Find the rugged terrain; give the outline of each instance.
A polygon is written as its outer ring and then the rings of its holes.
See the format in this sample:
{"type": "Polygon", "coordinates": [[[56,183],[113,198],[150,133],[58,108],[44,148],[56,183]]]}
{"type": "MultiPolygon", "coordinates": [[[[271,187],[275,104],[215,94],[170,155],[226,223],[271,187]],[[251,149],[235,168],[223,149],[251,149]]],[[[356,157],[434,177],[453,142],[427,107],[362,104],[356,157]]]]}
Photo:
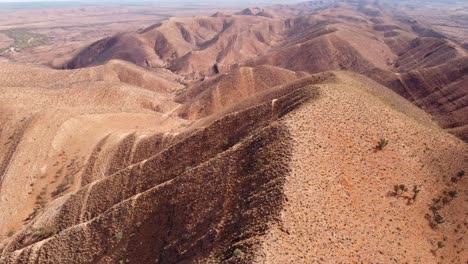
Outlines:
{"type": "Polygon", "coordinates": [[[295,71],[314,73],[332,70],[348,70],[363,74],[387,86],[433,115],[442,126],[463,139],[467,139],[468,93],[467,77],[468,73],[467,52],[462,43],[453,41],[423,24],[375,5],[361,1],[360,4],[340,3],[318,10],[316,5],[295,5],[286,7],[280,6],[269,8],[246,9],[233,15],[218,13],[210,17],[173,18],[154,25],[140,32],[122,34],[98,41],[82,51],[73,59],[64,65],[65,68],[78,68],[101,64],[111,59],[123,59],[144,67],[157,68],[163,67],[188,78],[194,79],[225,72],[238,65],[254,66],[267,64],[295,71]]]}
{"type": "Polygon", "coordinates": [[[85,47],[58,69],[11,62],[0,63],[0,213],[0,263],[464,263],[468,262],[467,241],[467,194],[468,148],[464,140],[468,139],[468,55],[461,42],[407,17],[398,5],[386,7],[373,1],[318,1],[292,5],[278,5],[265,8],[248,8],[236,13],[219,12],[209,16],[173,17],[142,30],[110,36],[85,47]]]}
{"type": "Polygon", "coordinates": [[[180,17],[198,15],[209,15],[220,10],[231,11],[239,9],[239,5],[228,6],[216,5],[204,5],[156,3],[147,2],[138,4],[133,1],[124,1],[113,5],[109,0],[99,6],[93,6],[90,1],[82,6],[77,5],[78,1],[64,1],[41,3],[28,2],[17,4],[17,8],[9,7],[8,3],[0,3],[0,61],[6,61],[41,64],[54,67],[58,67],[73,57],[78,50],[104,37],[122,32],[130,32],[139,30],[170,17],[176,16],[180,17]],[[50,5],[50,7],[41,7],[41,5],[50,5]],[[33,8],[28,8],[29,4],[33,8]]]}

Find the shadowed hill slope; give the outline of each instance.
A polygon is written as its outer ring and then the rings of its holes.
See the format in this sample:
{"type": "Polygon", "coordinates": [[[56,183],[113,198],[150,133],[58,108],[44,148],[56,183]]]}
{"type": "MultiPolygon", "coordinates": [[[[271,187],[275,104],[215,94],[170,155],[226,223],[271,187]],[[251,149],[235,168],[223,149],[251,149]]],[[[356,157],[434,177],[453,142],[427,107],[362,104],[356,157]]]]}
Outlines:
{"type": "Polygon", "coordinates": [[[437,66],[414,70],[403,73],[389,73],[377,72],[373,75],[375,79],[385,84],[402,95],[415,104],[434,116],[438,121],[440,125],[461,138],[467,141],[468,131],[466,125],[468,121],[468,85],[467,81],[468,71],[468,56],[463,58],[452,60],[448,62],[437,66]]]}
{"type": "Polygon", "coordinates": [[[424,69],[411,71],[407,73],[399,75],[402,85],[409,91],[413,102],[438,118],[442,126],[447,128],[464,139],[468,141],[468,131],[466,125],[468,122],[468,96],[467,92],[468,82],[468,57],[451,61],[441,65],[424,69]]]}
{"type": "Polygon", "coordinates": [[[237,68],[226,74],[219,75],[209,80],[195,84],[189,87],[176,97],[176,101],[183,104],[177,111],[179,115],[183,118],[194,120],[213,114],[220,112],[239,102],[243,99],[249,97],[253,94],[270,89],[276,86],[287,83],[305,75],[304,73],[298,73],[271,66],[260,66],[253,68],[245,67],[237,68]]]}
{"type": "Polygon", "coordinates": [[[187,18],[173,18],[146,29],[141,32],[115,36],[111,38],[98,41],[78,54],[65,68],[77,68],[100,64],[111,59],[121,59],[129,61],[141,66],[152,67],[166,67],[177,73],[188,75],[197,73],[208,74],[213,73],[215,65],[220,68],[224,65],[239,63],[256,56],[281,39],[279,35],[283,30],[282,20],[275,20],[259,16],[246,16],[224,15],[220,16],[187,18]]]}
{"type": "Polygon", "coordinates": [[[357,13],[353,5],[340,5],[313,14],[295,18],[291,24],[287,39],[280,44],[272,48],[269,53],[246,63],[250,66],[269,64],[296,71],[303,71],[314,73],[330,70],[347,70],[364,74],[392,89],[418,106],[434,115],[441,125],[462,138],[466,140],[467,129],[466,110],[468,106],[466,99],[468,95],[468,87],[465,81],[468,71],[466,64],[467,54],[459,45],[449,40],[439,37],[420,36],[413,28],[387,15],[380,14],[378,21],[372,16],[357,13]]]}

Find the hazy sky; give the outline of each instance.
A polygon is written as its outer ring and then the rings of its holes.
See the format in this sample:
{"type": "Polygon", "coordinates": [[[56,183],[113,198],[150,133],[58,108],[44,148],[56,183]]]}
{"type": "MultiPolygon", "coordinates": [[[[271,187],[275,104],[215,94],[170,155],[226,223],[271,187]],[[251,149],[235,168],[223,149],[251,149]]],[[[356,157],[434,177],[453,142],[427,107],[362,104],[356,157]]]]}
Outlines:
{"type": "MultiPolygon", "coordinates": [[[[146,2],[152,3],[165,2],[170,2],[175,3],[179,2],[184,3],[194,2],[203,3],[215,2],[220,3],[220,2],[225,3],[252,3],[259,2],[263,3],[267,2],[276,3],[282,3],[303,2],[307,0],[196,0],[198,1],[192,0],[174,0],[170,1],[166,0],[161,1],[157,0],[152,1],[150,0],[134,0],[134,2],[146,2]]],[[[98,5],[100,1],[82,0],[0,0],[1,3],[14,2],[61,2],[65,1],[74,2],[88,2],[86,3],[92,2],[98,5]]],[[[112,0],[108,0],[104,2],[119,2],[119,0],[114,1],[112,0]]],[[[133,1],[126,0],[125,2],[133,2],[133,1]]]]}
{"type": "Polygon", "coordinates": [[[163,6],[179,6],[183,5],[200,6],[216,6],[220,7],[225,6],[266,6],[276,4],[292,4],[307,1],[305,0],[0,0],[0,11],[9,9],[10,8],[35,8],[66,7],[89,6],[112,5],[140,5],[163,6]],[[41,2],[45,2],[42,6],[41,2]]]}

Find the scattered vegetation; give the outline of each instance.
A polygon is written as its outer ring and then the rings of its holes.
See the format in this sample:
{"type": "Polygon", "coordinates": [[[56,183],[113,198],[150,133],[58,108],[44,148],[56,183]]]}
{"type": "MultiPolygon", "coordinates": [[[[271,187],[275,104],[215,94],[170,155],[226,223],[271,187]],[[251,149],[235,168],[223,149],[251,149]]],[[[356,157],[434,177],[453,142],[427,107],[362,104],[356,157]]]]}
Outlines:
{"type": "Polygon", "coordinates": [[[451,180],[452,183],[456,183],[464,177],[465,173],[465,172],[466,171],[462,170],[458,172],[456,176],[452,177],[451,180]]]}
{"type": "MultiPolygon", "coordinates": [[[[68,190],[71,186],[73,186],[75,175],[79,173],[82,169],[82,164],[78,158],[79,157],[73,157],[67,165],[66,168],[62,167],[58,169],[54,177],[56,182],[65,172],[65,175],[62,181],[59,185],[57,185],[56,189],[51,193],[52,197],[56,197],[62,194],[68,190]]],[[[67,156],[64,153],[63,156],[67,156]]]]}
{"type": "Polygon", "coordinates": [[[417,198],[421,190],[417,185],[414,185],[413,188],[413,195],[412,200],[415,201],[416,201],[417,198]]]}
{"type": "MultiPolygon", "coordinates": [[[[50,194],[52,198],[56,197],[62,194],[70,188],[73,184],[75,175],[81,171],[82,167],[81,162],[77,158],[73,158],[66,167],[67,168],[61,167],[55,172],[54,179],[51,183],[55,183],[65,172],[65,175],[62,181],[51,194],[50,194]]],[[[39,210],[45,208],[48,202],[47,195],[48,194],[47,190],[49,186],[47,185],[42,188],[40,193],[36,197],[36,206],[33,211],[24,221],[29,221],[34,218],[39,210]]],[[[62,156],[66,159],[65,153],[62,153],[58,156],[62,156]]],[[[45,178],[45,174],[39,178],[45,178]]],[[[57,161],[54,166],[58,165],[57,161]]]]}
{"type": "Polygon", "coordinates": [[[40,208],[44,208],[46,206],[47,202],[46,193],[47,195],[47,191],[48,185],[44,186],[39,194],[36,198],[36,206],[37,204],[40,208]]]}
{"type": "Polygon", "coordinates": [[[458,192],[455,190],[452,190],[448,191],[444,191],[442,196],[433,199],[431,204],[429,208],[432,214],[426,214],[426,218],[429,222],[429,224],[431,228],[436,229],[438,225],[439,225],[445,222],[445,220],[443,216],[442,216],[440,212],[443,207],[447,205],[453,201],[458,196],[458,192]]]}
{"type": "Polygon", "coordinates": [[[222,139],[222,149],[225,151],[229,149],[231,147],[232,147],[233,144],[231,142],[227,136],[226,138],[222,139]]]}
{"type": "Polygon", "coordinates": [[[115,238],[118,240],[121,240],[123,237],[123,232],[118,232],[115,234],[115,238]]]}
{"type": "Polygon", "coordinates": [[[386,139],[380,139],[380,141],[379,141],[377,146],[376,147],[377,150],[382,151],[388,144],[390,142],[386,139]]]}
{"type": "Polygon", "coordinates": [[[7,235],[8,237],[12,237],[14,235],[15,231],[13,230],[9,230],[11,231],[8,231],[7,235]]]}
{"type": "Polygon", "coordinates": [[[14,40],[14,43],[12,47],[6,49],[0,50],[0,53],[5,51],[11,48],[14,48],[15,50],[19,50],[31,47],[39,46],[42,45],[47,44],[47,37],[44,35],[30,32],[26,29],[21,29],[15,28],[17,29],[12,29],[4,30],[0,31],[0,33],[2,33],[14,40]]]}
{"type": "Polygon", "coordinates": [[[444,242],[440,241],[438,241],[437,246],[438,249],[445,247],[445,246],[444,242]]]}
{"type": "Polygon", "coordinates": [[[233,251],[233,257],[238,258],[242,258],[244,257],[244,253],[241,249],[237,248],[233,251]]]}
{"type": "Polygon", "coordinates": [[[408,191],[408,189],[405,184],[401,184],[399,185],[394,185],[394,196],[400,196],[404,194],[404,193],[408,191]]]}
{"type": "Polygon", "coordinates": [[[436,247],[436,249],[431,250],[431,253],[434,255],[436,255],[437,251],[442,248],[445,247],[445,243],[442,241],[438,241],[436,247]]]}
{"type": "Polygon", "coordinates": [[[448,192],[448,196],[452,199],[456,198],[458,196],[458,192],[456,190],[452,190],[448,192]]]}
{"type": "Polygon", "coordinates": [[[41,198],[39,201],[39,204],[41,208],[45,208],[45,207],[47,204],[47,200],[41,198]]]}
{"type": "Polygon", "coordinates": [[[393,190],[394,188],[393,192],[390,193],[390,197],[391,196],[399,198],[403,198],[407,200],[408,204],[411,204],[415,202],[421,190],[418,185],[414,185],[412,191],[412,195],[410,195],[408,194],[408,190],[409,190],[407,186],[403,184],[397,184],[399,185],[394,185],[393,190]]]}
{"type": "Polygon", "coordinates": [[[53,191],[51,195],[54,197],[58,196],[63,193],[68,189],[69,189],[69,186],[64,182],[61,183],[57,186],[55,191],[54,192],[53,191]]]}
{"type": "Polygon", "coordinates": [[[439,214],[437,214],[434,219],[435,220],[437,224],[441,224],[445,222],[444,218],[439,214]]]}
{"type": "Polygon", "coordinates": [[[445,222],[445,221],[441,214],[440,213],[441,208],[442,210],[441,200],[443,199],[439,198],[436,198],[431,201],[433,202],[429,209],[432,213],[432,216],[428,214],[427,213],[426,217],[430,222],[430,224],[431,228],[435,229],[438,227],[436,226],[445,222]]]}
{"type": "Polygon", "coordinates": [[[56,234],[57,233],[57,229],[50,227],[40,227],[42,228],[33,229],[32,232],[32,237],[39,240],[43,240],[52,236],[56,234]]]}

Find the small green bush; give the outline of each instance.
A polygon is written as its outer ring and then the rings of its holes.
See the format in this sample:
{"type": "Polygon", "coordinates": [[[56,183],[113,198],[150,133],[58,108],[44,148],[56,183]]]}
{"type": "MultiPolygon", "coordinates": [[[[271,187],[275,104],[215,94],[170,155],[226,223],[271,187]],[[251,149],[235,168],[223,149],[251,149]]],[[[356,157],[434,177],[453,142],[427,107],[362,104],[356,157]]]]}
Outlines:
{"type": "Polygon", "coordinates": [[[376,148],[381,151],[382,150],[388,145],[389,141],[386,139],[380,139],[380,140],[376,148]]]}
{"type": "Polygon", "coordinates": [[[236,248],[233,252],[233,256],[237,258],[241,258],[245,255],[244,254],[242,250],[237,248],[237,250],[236,248]]]}
{"type": "Polygon", "coordinates": [[[452,199],[457,197],[458,196],[458,192],[456,190],[452,190],[448,192],[448,194],[452,199]]]}
{"type": "Polygon", "coordinates": [[[123,237],[123,232],[117,232],[115,235],[115,236],[117,240],[121,240],[123,237]]]}
{"type": "Polygon", "coordinates": [[[444,218],[439,214],[437,212],[434,216],[434,220],[437,224],[441,224],[445,222],[444,218]]]}
{"type": "Polygon", "coordinates": [[[57,233],[57,230],[51,227],[40,227],[42,228],[34,229],[33,230],[33,237],[37,238],[41,240],[48,238],[52,236],[57,233]]]}
{"type": "Polygon", "coordinates": [[[394,185],[394,191],[393,195],[396,196],[400,196],[404,193],[408,191],[408,189],[405,184],[400,184],[398,185],[394,185]]]}
{"type": "Polygon", "coordinates": [[[445,243],[441,241],[438,241],[437,246],[438,249],[445,247],[445,243]]]}

